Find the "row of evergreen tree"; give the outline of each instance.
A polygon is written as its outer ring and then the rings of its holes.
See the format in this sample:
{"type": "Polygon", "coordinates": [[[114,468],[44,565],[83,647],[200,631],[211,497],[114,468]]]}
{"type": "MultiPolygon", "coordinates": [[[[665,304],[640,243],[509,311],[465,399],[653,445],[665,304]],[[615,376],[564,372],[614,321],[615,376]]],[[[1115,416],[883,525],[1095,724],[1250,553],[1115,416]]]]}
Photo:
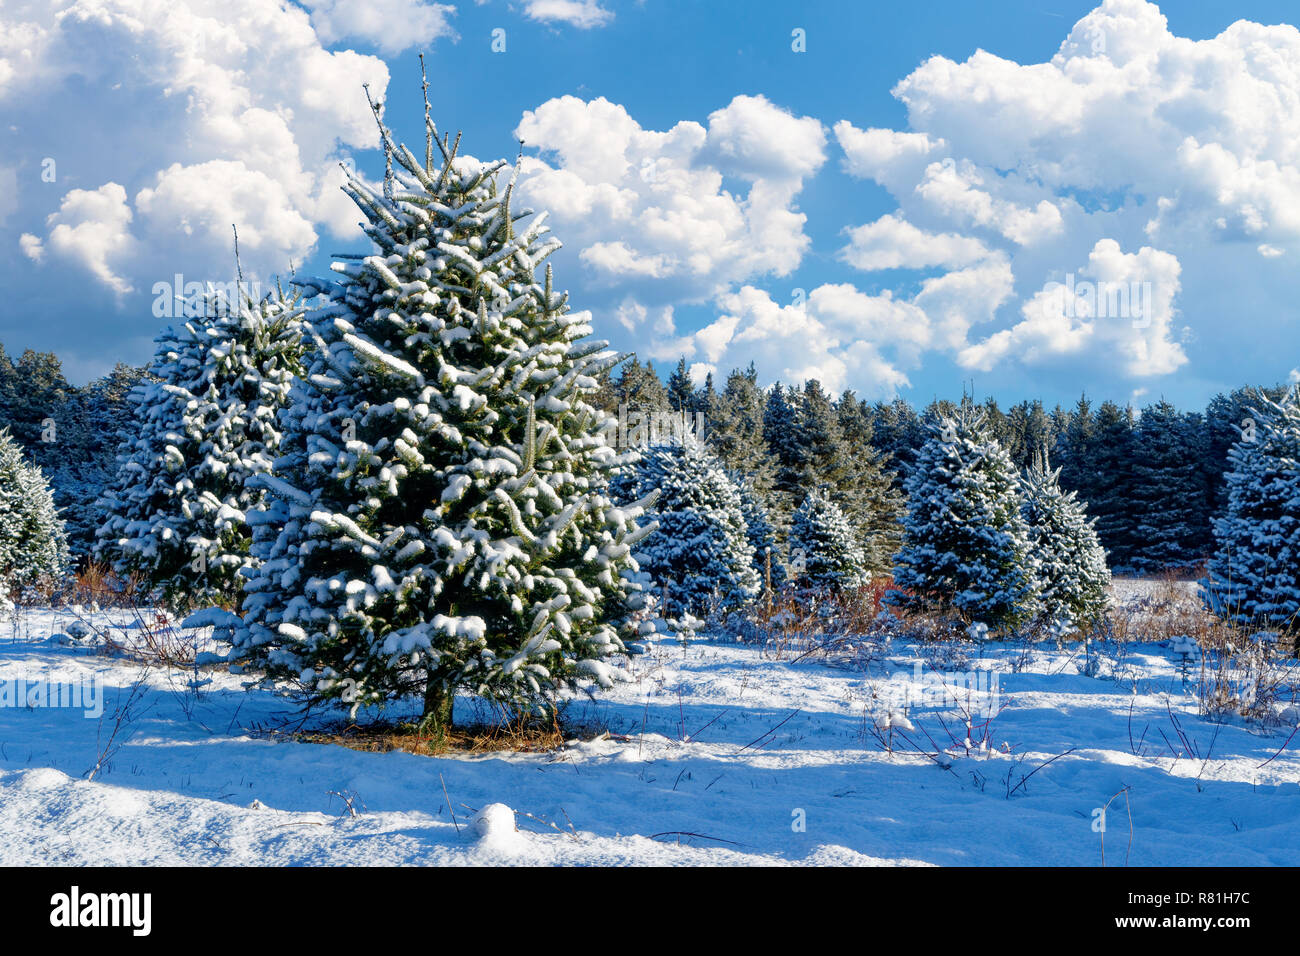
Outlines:
{"type": "MultiPolygon", "coordinates": [[[[872,553],[882,554],[892,586],[885,594],[889,603],[984,625],[1006,633],[1058,624],[1070,630],[1087,631],[1099,622],[1105,610],[1110,573],[1094,527],[1075,493],[1061,490],[1058,470],[1050,470],[1043,456],[1022,473],[986,427],[983,410],[966,405],[951,418],[940,414],[906,482],[906,513],[885,542],[839,507],[828,484],[815,484],[802,495],[785,535],[778,535],[747,474],[726,468],[705,442],[690,436],[652,446],[614,480],[615,499],[631,501],[657,491],[654,513],[659,527],[638,552],[638,559],[657,584],[667,609],[696,618],[742,610],[765,588],[774,593],[787,579],[803,600],[849,595],[882,571],[872,553]]],[[[800,476],[814,482],[815,472],[800,476]]]]}
{"type": "MultiPolygon", "coordinates": [[[[1027,469],[1019,469],[989,427],[987,409],[966,401],[950,415],[938,411],[907,477],[901,547],[889,553],[890,586],[884,600],[898,607],[930,611],[1007,633],[1053,626],[1059,633],[1090,630],[1103,621],[1110,573],[1096,527],[1078,493],[1061,487],[1062,468],[1050,469],[1045,448],[1027,469]]],[[[1211,558],[1200,584],[1204,603],[1219,615],[1249,626],[1300,632],[1300,385],[1272,400],[1262,391],[1243,397],[1245,414],[1226,455],[1224,506],[1213,524],[1211,558]]],[[[655,512],[665,533],[649,539],[641,558],[663,591],[665,602],[692,615],[744,607],[757,594],[760,580],[773,589],[780,552],[767,509],[744,470],[727,470],[704,441],[689,440],[656,445],[615,483],[626,500],[658,488],[661,493],[655,512]]],[[[869,547],[886,548],[869,527],[851,522],[810,468],[800,478],[808,483],[785,536],[785,557],[796,589],[809,597],[851,591],[874,576],[869,547]]],[[[1158,516],[1172,512],[1171,503],[1154,495],[1148,533],[1164,548],[1172,547],[1158,516]]],[[[1158,406],[1150,420],[1169,422],[1158,406]]],[[[781,500],[774,485],[768,499],[781,500]]]]}
{"type": "Polygon", "coordinates": [[[130,399],[131,390],[145,377],[145,369],[118,363],[111,372],[80,387],[68,382],[57,354],[27,350],[15,361],[0,344],[0,426],[5,428],[31,464],[39,468],[53,489],[54,500],[66,525],[68,546],[73,557],[83,561],[90,552],[103,517],[97,502],[103,491],[113,483],[117,469],[116,456],[120,440],[133,425],[135,408],[130,399]]]}
{"type": "Polygon", "coordinates": [[[1060,468],[1060,485],[1086,503],[1113,569],[1146,573],[1200,563],[1214,550],[1213,522],[1226,506],[1228,454],[1262,395],[1268,402],[1282,399],[1287,386],[1243,387],[1214,397],[1203,412],[1181,411],[1163,399],[1138,410],[1108,400],[1097,404],[1084,395],[1073,407],[1046,409],[1040,400],[1020,402],[1003,412],[996,399],[935,400],[919,411],[903,398],[870,404],[849,390],[834,398],[816,381],[762,388],[754,368],[732,371],[719,391],[711,374],[696,388],[682,358],[664,384],[651,363],[632,360],[603,381],[595,402],[611,413],[622,407],[653,412],[684,410],[703,417],[708,444],[727,468],[743,470],[782,528],[808,488],[825,487],[858,527],[872,568],[887,569],[898,542],[897,531],[904,504],[903,490],[936,420],[956,417],[964,407],[979,407],[987,433],[1022,471],[1044,455],[1060,468]]]}
{"type": "MultiPolygon", "coordinates": [[[[927,425],[971,402],[934,401],[919,411],[904,399],[869,404],[850,390],[832,398],[817,381],[763,388],[753,367],[732,371],[719,391],[709,375],[702,387],[694,387],[683,359],[664,383],[651,365],[631,357],[617,374],[604,373],[592,404],[615,415],[620,406],[649,413],[681,410],[702,416],[709,447],[726,469],[742,472],[779,529],[784,531],[808,488],[824,487],[860,530],[870,569],[887,570],[897,548],[905,482],[929,433],[927,425]]],[[[1095,404],[1084,396],[1073,408],[1046,410],[1040,401],[1018,403],[1004,412],[992,397],[980,403],[988,430],[1019,469],[1028,468],[1043,450],[1061,470],[1060,483],[1087,504],[1113,568],[1149,572],[1203,560],[1213,549],[1213,521],[1227,506],[1227,454],[1261,394],[1271,402],[1283,398],[1285,386],[1242,388],[1215,397],[1203,412],[1184,412],[1161,400],[1138,412],[1110,401],[1095,404]]],[[[131,390],[145,381],[148,370],[119,363],[109,374],[80,387],[68,383],[57,355],[29,350],[13,361],[0,345],[0,422],[48,480],[65,523],[71,557],[79,562],[89,556],[104,515],[101,497],[116,478],[118,442],[134,428],[131,390]]]]}

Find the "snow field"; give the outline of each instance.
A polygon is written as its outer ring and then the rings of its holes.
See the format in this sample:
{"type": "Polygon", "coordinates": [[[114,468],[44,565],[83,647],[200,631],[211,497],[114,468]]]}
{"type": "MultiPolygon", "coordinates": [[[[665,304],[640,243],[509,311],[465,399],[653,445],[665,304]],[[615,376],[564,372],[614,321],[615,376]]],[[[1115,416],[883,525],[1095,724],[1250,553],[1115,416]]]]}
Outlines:
{"type": "MultiPolygon", "coordinates": [[[[1284,747],[1292,727],[1201,719],[1168,648],[1143,643],[1090,679],[1076,647],[1023,649],[996,644],[941,653],[898,643],[827,662],[771,660],[759,648],[701,640],[685,648],[666,640],[633,660],[634,681],[570,704],[569,718],[610,732],[548,753],[427,756],[366,752],[286,739],[301,719],[283,697],[244,691],[236,677],[214,671],[194,690],[193,672],[141,666],[65,636],[74,620],[65,611],[31,611],[0,635],[0,689],[35,680],[100,683],[104,713],[88,717],[79,708],[0,706],[0,864],[606,864],[1101,865],[1136,865],[1294,865],[1300,861],[1300,747],[1284,747]],[[957,710],[967,692],[935,695],[941,686],[975,686],[970,703],[997,716],[974,720],[975,753],[942,753],[939,761],[910,752],[901,735],[946,746],[966,733],[957,710]],[[892,710],[894,754],[886,753],[868,728],[883,727],[892,710]],[[112,739],[117,715],[134,690],[134,703],[112,739]],[[86,780],[112,737],[108,761],[86,780]]],[[[131,616],[101,611],[90,622],[129,640],[131,616]]],[[[462,696],[458,719],[473,716],[475,702],[462,696]]]]}

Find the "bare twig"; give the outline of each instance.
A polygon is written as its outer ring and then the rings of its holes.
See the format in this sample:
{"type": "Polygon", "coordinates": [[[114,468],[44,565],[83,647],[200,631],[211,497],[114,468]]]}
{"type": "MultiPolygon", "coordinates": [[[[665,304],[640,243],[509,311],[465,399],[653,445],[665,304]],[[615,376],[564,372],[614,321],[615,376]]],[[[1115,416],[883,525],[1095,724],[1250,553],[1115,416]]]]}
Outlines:
{"type": "Polygon", "coordinates": [[[1105,831],[1105,815],[1112,801],[1122,793],[1125,797],[1129,824],[1129,843],[1126,851],[1125,866],[1127,867],[1133,839],[1133,827],[1131,811],[1128,794],[1131,787],[1126,785],[1113,795],[1102,808],[1103,816],[1102,828],[1100,832],[1101,836],[1101,846],[1102,866],[1105,867],[1104,835],[1105,831]]]}
{"type": "Polygon", "coordinates": [[[1008,798],[1012,795],[1026,783],[1029,778],[1048,765],[1056,760],[1073,752],[1076,748],[1072,747],[1067,750],[1050,758],[1046,761],[1037,767],[1027,775],[1021,778],[1020,782],[1009,792],[1008,798]]]}
{"type": "Polygon", "coordinates": [[[439,773],[439,777],[450,814],[458,836],[460,832],[458,823],[456,820],[456,816],[452,807],[450,799],[441,773],[439,773]]]}
{"type": "Polygon", "coordinates": [[[741,847],[750,847],[749,844],[724,839],[689,831],[665,831],[651,835],[652,840],[665,836],[671,836],[699,838],[741,847]]]}
{"type": "MultiPolygon", "coordinates": [[[[125,703],[119,703],[115,709],[113,726],[107,741],[103,743],[94,766],[86,772],[87,780],[92,782],[97,773],[109,763],[122,745],[118,738],[123,726],[133,719],[132,708],[145,694],[149,668],[145,667],[130,690],[125,703]]],[[[96,737],[97,746],[100,742],[103,726],[103,722],[101,718],[96,737]]]]}
{"type": "Polygon", "coordinates": [[[802,709],[796,709],[782,720],[759,737],[730,756],[736,756],[753,747],[765,738],[769,737],[777,730],[799,713],[802,709]]]}
{"type": "Polygon", "coordinates": [[[1270,763],[1285,751],[1300,730],[1300,724],[1292,732],[1279,750],[1255,769],[1260,769],[1270,763]]]}

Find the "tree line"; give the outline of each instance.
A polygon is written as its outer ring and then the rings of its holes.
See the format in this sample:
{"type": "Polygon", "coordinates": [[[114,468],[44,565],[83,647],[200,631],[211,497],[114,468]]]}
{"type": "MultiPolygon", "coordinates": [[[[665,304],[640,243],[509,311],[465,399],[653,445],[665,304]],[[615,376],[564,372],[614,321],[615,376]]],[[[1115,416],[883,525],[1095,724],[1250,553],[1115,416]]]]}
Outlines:
{"type": "Polygon", "coordinates": [[[995,398],[936,399],[919,410],[904,398],[869,403],[850,389],[834,397],[817,380],[761,387],[754,367],[730,372],[719,390],[711,373],[696,387],[682,358],[664,382],[652,364],[634,358],[603,379],[595,403],[613,414],[621,407],[703,414],[706,442],[726,467],[745,472],[768,510],[784,528],[808,489],[825,488],[858,528],[872,568],[887,569],[899,542],[899,521],[905,506],[904,488],[935,421],[956,416],[965,408],[979,408],[985,429],[1019,470],[1029,469],[1040,456],[1060,471],[1060,486],[1086,504],[1113,570],[1147,573],[1198,565],[1214,548],[1213,521],[1226,507],[1228,454],[1261,396],[1276,402],[1288,391],[1286,385],[1244,386],[1215,396],[1203,411],[1185,411],[1162,399],[1139,409],[1083,396],[1072,406],[1047,409],[1041,400],[1024,400],[1004,410],[995,398]]]}

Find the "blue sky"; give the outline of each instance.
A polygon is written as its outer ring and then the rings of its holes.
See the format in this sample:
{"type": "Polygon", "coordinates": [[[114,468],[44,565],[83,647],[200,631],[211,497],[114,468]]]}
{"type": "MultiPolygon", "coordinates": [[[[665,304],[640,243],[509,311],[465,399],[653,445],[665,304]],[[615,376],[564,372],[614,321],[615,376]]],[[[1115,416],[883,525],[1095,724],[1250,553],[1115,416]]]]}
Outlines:
{"type": "Polygon", "coordinates": [[[229,278],[229,223],[238,222],[245,270],[264,279],[294,263],[305,273],[326,271],[329,253],[361,248],[354,215],[337,189],[337,160],[350,157],[371,177],[382,172],[360,83],[386,96],[388,123],[412,145],[422,141],[417,52],[427,53],[439,128],[464,131],[464,149],[480,159],[516,156],[516,134],[527,140],[519,187],[565,242],[555,269],[575,308],[591,310],[597,334],[664,367],[683,354],[698,375],[755,362],[764,381],[813,376],[872,398],[977,395],[1070,402],[1081,392],[1143,404],[1161,396],[1192,406],[1235,384],[1285,381],[1299,365],[1296,256],[1300,249],[1300,39],[1284,3],[1025,2],[893,4],[534,0],[445,3],[242,0],[8,2],[0,17],[0,339],[11,353],[30,347],[58,351],[74,381],[150,355],[160,289],[184,281],[229,278]]]}

